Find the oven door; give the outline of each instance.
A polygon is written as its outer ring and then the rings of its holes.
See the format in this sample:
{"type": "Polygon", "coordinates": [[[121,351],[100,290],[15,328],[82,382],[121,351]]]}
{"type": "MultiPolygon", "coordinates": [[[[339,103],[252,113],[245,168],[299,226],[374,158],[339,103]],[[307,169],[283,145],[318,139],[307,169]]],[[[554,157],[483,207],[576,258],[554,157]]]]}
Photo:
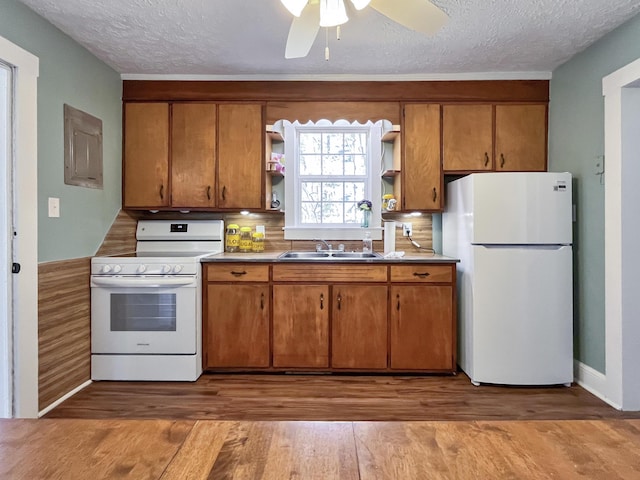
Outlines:
{"type": "Polygon", "coordinates": [[[197,278],[192,276],[134,277],[101,277],[93,276],[91,282],[91,334],[93,354],[195,354],[197,333],[197,278]]]}

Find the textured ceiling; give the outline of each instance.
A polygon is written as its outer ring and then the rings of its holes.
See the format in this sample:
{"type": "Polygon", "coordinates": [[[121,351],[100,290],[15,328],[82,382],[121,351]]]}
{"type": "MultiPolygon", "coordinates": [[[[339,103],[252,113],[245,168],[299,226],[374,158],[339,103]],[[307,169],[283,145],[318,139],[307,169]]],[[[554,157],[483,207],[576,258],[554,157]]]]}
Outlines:
{"type": "Polygon", "coordinates": [[[135,78],[135,75],[220,76],[263,78],[287,78],[359,76],[421,77],[475,74],[533,77],[552,70],[624,22],[640,12],[640,2],[636,0],[432,0],[451,17],[446,26],[432,38],[408,30],[369,8],[355,13],[342,29],[342,39],[337,41],[333,30],[329,36],[330,61],[324,61],[325,31],[320,32],[307,58],[285,60],[284,53],[291,16],[278,0],[20,0],[126,77],[135,78]]]}

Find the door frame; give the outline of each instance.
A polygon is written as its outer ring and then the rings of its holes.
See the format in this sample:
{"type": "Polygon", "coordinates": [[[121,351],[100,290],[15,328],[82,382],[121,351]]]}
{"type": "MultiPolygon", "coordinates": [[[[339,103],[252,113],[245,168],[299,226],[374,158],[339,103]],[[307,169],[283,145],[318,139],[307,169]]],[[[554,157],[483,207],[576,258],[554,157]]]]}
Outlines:
{"type": "Polygon", "coordinates": [[[640,342],[640,323],[636,320],[640,312],[640,299],[637,294],[640,284],[637,272],[640,267],[640,253],[637,248],[637,239],[640,234],[640,221],[634,211],[640,201],[640,191],[637,185],[640,178],[640,166],[637,161],[640,150],[640,142],[631,130],[640,128],[640,58],[603,78],[603,85],[605,124],[605,342],[605,399],[614,406],[623,410],[640,410],[640,351],[637,347],[640,342]]]}
{"type": "Polygon", "coordinates": [[[14,202],[13,222],[14,226],[13,261],[21,263],[21,272],[13,277],[12,287],[13,295],[13,417],[34,418],[38,416],[38,276],[37,222],[38,218],[37,195],[37,81],[39,74],[39,58],[0,36],[0,58],[14,67],[14,113],[15,111],[13,170],[14,202]]]}

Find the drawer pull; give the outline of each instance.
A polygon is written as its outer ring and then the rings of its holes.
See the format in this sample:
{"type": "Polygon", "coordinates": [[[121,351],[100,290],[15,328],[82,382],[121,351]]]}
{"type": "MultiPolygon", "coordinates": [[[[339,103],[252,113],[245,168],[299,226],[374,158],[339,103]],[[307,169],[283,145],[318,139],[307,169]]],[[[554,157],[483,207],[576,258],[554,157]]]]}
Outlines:
{"type": "Polygon", "coordinates": [[[433,202],[436,202],[437,198],[437,191],[435,187],[434,186],[432,196],[433,202]]]}
{"type": "Polygon", "coordinates": [[[337,306],[338,310],[341,310],[341,295],[342,294],[338,293],[337,300],[337,306]]]}
{"type": "Polygon", "coordinates": [[[401,295],[397,294],[397,311],[401,310],[400,309],[400,296],[401,295]]]}
{"type": "Polygon", "coordinates": [[[260,308],[262,310],[264,310],[264,293],[261,293],[260,308]]]}
{"type": "Polygon", "coordinates": [[[485,159],[484,166],[487,167],[489,162],[489,157],[487,152],[485,152],[485,159]]]}
{"type": "Polygon", "coordinates": [[[418,272],[414,272],[413,275],[420,278],[425,278],[429,276],[430,274],[431,273],[425,272],[422,273],[418,272]]]}
{"type": "Polygon", "coordinates": [[[236,271],[231,271],[230,273],[234,276],[239,277],[247,274],[247,272],[245,271],[238,272],[236,271]]]}
{"type": "Polygon", "coordinates": [[[222,200],[225,201],[226,201],[226,186],[223,186],[222,191],[222,200]]]}
{"type": "Polygon", "coordinates": [[[162,184],[161,183],[159,191],[159,195],[161,200],[164,200],[164,185],[162,184]]]}
{"type": "Polygon", "coordinates": [[[500,165],[501,168],[503,168],[505,164],[505,160],[504,155],[502,152],[500,155],[501,160],[500,165]]]}
{"type": "Polygon", "coordinates": [[[207,186],[207,192],[206,190],[207,199],[210,200],[211,200],[211,186],[207,186]]]}
{"type": "Polygon", "coordinates": [[[320,309],[323,310],[324,308],[324,296],[321,292],[320,297],[320,309]]]}

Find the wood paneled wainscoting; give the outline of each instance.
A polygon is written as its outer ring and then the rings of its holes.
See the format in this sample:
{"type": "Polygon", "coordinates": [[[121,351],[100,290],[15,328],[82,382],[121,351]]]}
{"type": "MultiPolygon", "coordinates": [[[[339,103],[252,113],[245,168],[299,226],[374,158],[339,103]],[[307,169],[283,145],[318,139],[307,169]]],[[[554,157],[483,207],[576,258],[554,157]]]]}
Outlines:
{"type": "Polygon", "coordinates": [[[74,259],[39,264],[38,289],[39,294],[38,307],[39,367],[39,410],[42,410],[63,396],[90,380],[90,257],[74,259]]]}

